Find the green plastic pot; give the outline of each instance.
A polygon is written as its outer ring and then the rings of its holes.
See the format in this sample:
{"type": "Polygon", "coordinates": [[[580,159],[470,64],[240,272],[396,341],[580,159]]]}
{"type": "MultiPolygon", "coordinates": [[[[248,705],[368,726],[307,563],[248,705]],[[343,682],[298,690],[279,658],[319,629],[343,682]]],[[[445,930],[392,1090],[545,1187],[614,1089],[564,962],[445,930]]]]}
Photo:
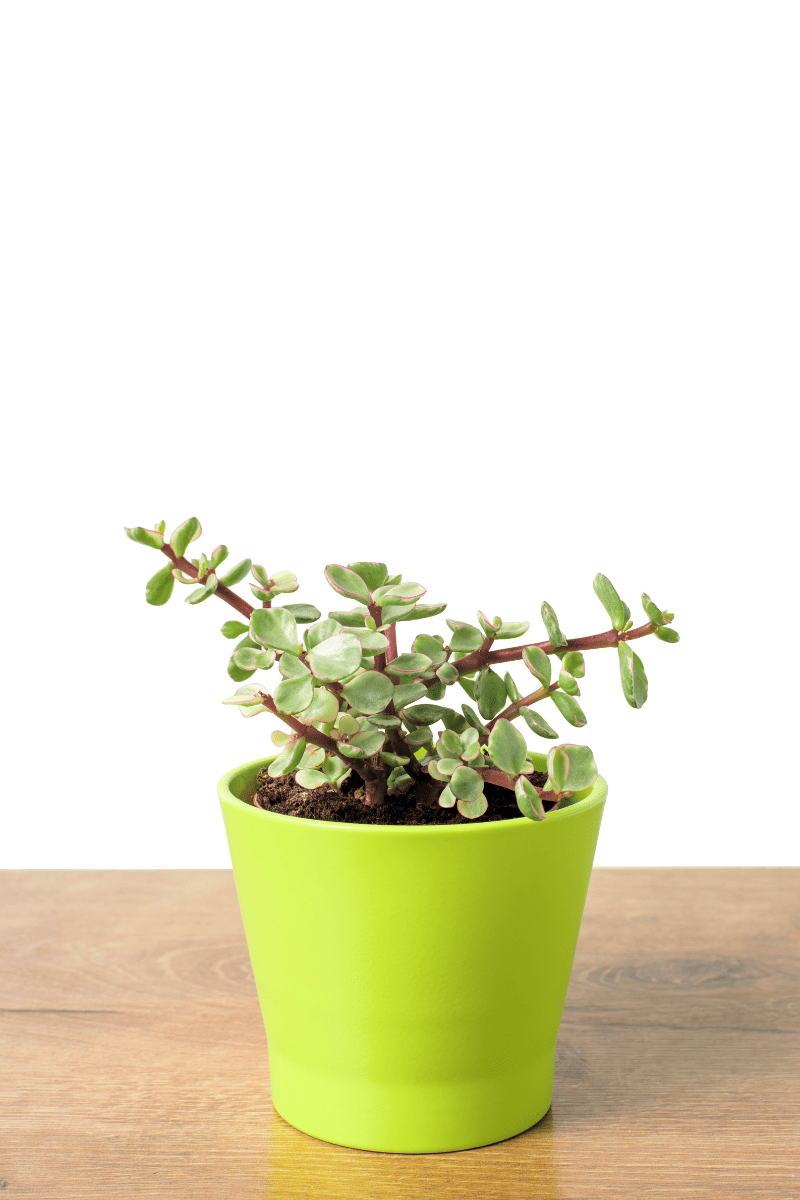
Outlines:
{"type": "Polygon", "coordinates": [[[556,1043],[607,790],[603,778],[581,799],[539,823],[524,818],[473,825],[414,827],[346,824],[295,818],[262,811],[250,804],[262,759],[231,770],[220,782],[219,791],[241,911],[267,1036],[274,1108],[293,1126],[325,1141],[356,1148],[392,1152],[433,1152],[466,1149],[507,1139],[537,1123],[550,1108],[556,1043]]]}

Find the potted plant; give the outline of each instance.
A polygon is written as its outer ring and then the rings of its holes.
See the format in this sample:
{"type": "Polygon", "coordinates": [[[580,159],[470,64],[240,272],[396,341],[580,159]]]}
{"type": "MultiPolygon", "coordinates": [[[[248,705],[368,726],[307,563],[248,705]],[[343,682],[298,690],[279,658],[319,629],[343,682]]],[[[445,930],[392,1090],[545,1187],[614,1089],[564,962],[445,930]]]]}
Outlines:
{"type": "Polygon", "coordinates": [[[425,588],[373,561],[326,566],[325,578],[339,599],[325,617],[312,604],[283,602],[299,585],[291,571],[270,572],[246,559],[221,574],[228,548],[186,558],[202,527],[191,517],[167,537],[165,524],[126,529],[130,539],[160,551],[168,560],[145,586],[149,604],[166,604],[177,581],[194,587],[186,602],[195,605],[217,596],[237,612],[221,629],[235,643],[227,668],[239,688],[225,701],[247,717],[269,712],[285,726],[271,735],[278,752],[233,769],[219,782],[219,793],[249,950],[268,1037],[274,1107],[290,1124],[321,1139],[363,1149],[412,1153],[464,1149],[505,1139],[537,1123],[550,1107],[555,1049],[607,789],[588,747],[569,742],[553,745],[547,755],[532,752],[514,722],[519,719],[541,739],[559,738],[539,707],[545,700],[576,730],[587,722],[578,700],[587,649],[615,648],[626,702],[639,709],[647,699],[647,677],[631,642],[650,635],[674,643],[673,616],[642,595],[647,622],[634,628],[629,610],[605,575],[596,575],[594,589],[611,619],[611,629],[585,637],[566,638],[549,603],[540,606],[547,640],[521,644],[530,624],[478,614],[478,625],[448,618],[448,635],[420,633],[406,650],[398,647],[397,626],[442,614],[446,604],[424,602],[425,588]],[[255,606],[232,590],[249,575],[255,606]],[[446,694],[457,685],[470,701],[450,706],[446,694]],[[520,662],[528,685],[520,687],[506,667],[520,662]]]}

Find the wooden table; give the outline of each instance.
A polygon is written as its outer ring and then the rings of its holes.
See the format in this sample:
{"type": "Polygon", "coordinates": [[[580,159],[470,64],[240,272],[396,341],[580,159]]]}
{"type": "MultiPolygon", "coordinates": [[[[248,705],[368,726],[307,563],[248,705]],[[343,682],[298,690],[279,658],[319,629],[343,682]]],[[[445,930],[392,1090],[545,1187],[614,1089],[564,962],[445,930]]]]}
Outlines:
{"type": "Polygon", "coordinates": [[[421,1200],[436,1197],[590,1200],[600,1197],[800,1198],[800,869],[598,869],[593,877],[560,1038],[552,1113],[528,1132],[492,1147],[441,1155],[389,1155],[339,1148],[297,1132],[271,1110],[266,1047],[231,875],[224,871],[0,871],[2,913],[0,1147],[0,1192],[11,1200],[102,1200],[106,1197],[210,1198],[294,1197],[421,1200]]]}

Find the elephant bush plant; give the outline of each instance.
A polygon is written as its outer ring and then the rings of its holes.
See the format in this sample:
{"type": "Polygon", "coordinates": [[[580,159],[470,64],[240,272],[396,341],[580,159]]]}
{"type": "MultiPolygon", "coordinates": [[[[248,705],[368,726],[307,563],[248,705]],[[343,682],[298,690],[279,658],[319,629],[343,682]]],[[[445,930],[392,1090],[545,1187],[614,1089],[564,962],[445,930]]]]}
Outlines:
{"type": "Polygon", "coordinates": [[[273,572],[245,558],[222,575],[219,570],[229,553],[223,544],[197,558],[184,557],[203,530],[194,516],[166,536],[164,521],[153,528],[126,528],[128,538],[162,552],[169,561],[146,583],[146,600],[158,606],[168,602],[176,582],[195,587],[185,601],[195,606],[216,595],[242,618],[222,624],[224,638],[236,639],[227,672],[241,687],[223,703],[236,706],[246,718],[268,711],[287,727],[271,735],[280,752],[267,769],[272,778],[292,774],[303,789],[328,786],[338,791],[352,770],[363,780],[363,804],[371,805],[420,785],[436,788],[439,806],[454,807],[466,819],[477,819],[486,812],[485,781],[513,790],[521,814],[535,821],[567,802],[594,784],[598,773],[590,747],[565,742],[549,749],[545,787],[532,783],[534,769],[526,741],[514,722],[520,718],[535,736],[554,741],[558,736],[538,707],[548,698],[566,723],[579,730],[587,721],[578,700],[587,649],[617,648],[623,696],[632,708],[642,707],[649,687],[642,662],[629,643],[651,634],[666,642],[677,642],[672,613],[660,610],[645,592],[641,598],[647,622],[634,628],[630,611],[606,576],[598,573],[593,586],[611,621],[610,630],[579,638],[565,638],[551,604],[543,602],[540,613],[548,639],[537,643],[508,645],[528,632],[528,621],[508,621],[478,612],[478,625],[447,618],[448,635],[420,633],[406,650],[398,650],[397,625],[441,615],[447,605],[421,602],[427,590],[375,561],[327,565],[324,578],[337,595],[357,603],[322,614],[313,604],[281,602],[300,586],[292,571],[273,572]],[[532,691],[523,695],[504,665],[521,659],[531,676],[532,691]],[[456,707],[442,702],[456,684],[471,701],[456,707]],[[231,590],[248,576],[257,607],[231,590]],[[274,684],[264,677],[275,668],[274,684]]]}

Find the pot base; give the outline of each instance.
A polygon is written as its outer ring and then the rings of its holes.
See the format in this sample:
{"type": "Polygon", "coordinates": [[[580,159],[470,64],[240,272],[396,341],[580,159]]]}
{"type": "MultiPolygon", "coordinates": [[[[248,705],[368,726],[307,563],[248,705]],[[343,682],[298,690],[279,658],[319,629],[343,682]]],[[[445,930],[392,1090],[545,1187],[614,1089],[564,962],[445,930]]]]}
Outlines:
{"type": "Polygon", "coordinates": [[[483,1077],[444,1082],[403,1084],[388,1078],[382,1086],[376,1079],[326,1078],[295,1063],[285,1064],[270,1059],[274,1110],[293,1127],[322,1141],[350,1148],[387,1153],[441,1153],[471,1149],[504,1141],[529,1129],[543,1119],[551,1107],[553,1079],[553,1054],[545,1055],[532,1079],[530,1062],[514,1076],[483,1077]]]}

